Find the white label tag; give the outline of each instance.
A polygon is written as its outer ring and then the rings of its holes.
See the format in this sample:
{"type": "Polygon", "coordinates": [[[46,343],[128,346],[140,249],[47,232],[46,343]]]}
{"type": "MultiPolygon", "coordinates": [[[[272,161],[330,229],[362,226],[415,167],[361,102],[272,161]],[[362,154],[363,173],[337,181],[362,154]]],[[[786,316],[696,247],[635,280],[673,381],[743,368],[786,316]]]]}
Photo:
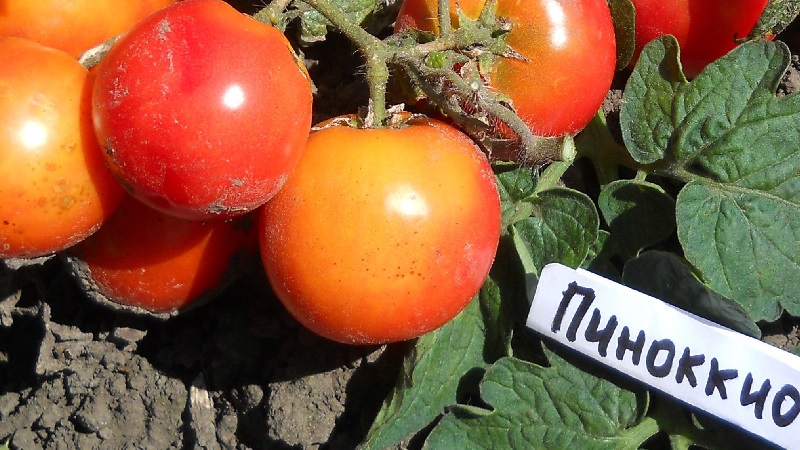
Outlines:
{"type": "Polygon", "coordinates": [[[800,448],[800,357],[791,354],[682,310],[642,293],[581,269],[575,270],[559,264],[549,264],[542,272],[527,320],[528,327],[589,357],[669,395],[749,431],[785,448],[800,448]]]}

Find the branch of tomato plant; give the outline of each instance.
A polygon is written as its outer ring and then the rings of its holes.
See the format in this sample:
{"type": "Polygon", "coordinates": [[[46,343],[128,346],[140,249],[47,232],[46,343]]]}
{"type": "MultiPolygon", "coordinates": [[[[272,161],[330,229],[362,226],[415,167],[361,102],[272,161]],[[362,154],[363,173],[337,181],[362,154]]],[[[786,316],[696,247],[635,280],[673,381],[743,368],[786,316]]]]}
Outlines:
{"type": "MultiPolygon", "coordinates": [[[[329,0],[302,0],[321,14],[356,46],[366,61],[366,79],[370,92],[370,102],[365,124],[368,128],[385,126],[389,118],[386,102],[387,86],[390,74],[389,66],[399,67],[411,82],[447,114],[451,114],[458,123],[473,131],[473,138],[488,134],[492,123],[503,123],[515,136],[520,160],[537,165],[564,159],[561,153],[562,139],[536,137],[504,98],[486,86],[481,75],[490,56],[524,59],[497,38],[497,34],[509,31],[509,25],[495,17],[496,0],[489,0],[480,16],[474,21],[462,17],[459,11],[460,22],[457,28],[452,27],[449,0],[439,0],[439,37],[425,42],[414,41],[414,45],[408,45],[409,39],[388,38],[382,41],[351,21],[339,7],[329,0]],[[490,120],[486,127],[481,127],[453,101],[439,92],[443,80],[463,99],[467,99],[490,120]],[[460,64],[471,59],[476,60],[471,64],[475,67],[467,80],[453,69],[453,63],[460,64]],[[443,57],[449,64],[431,64],[430,61],[443,57]]],[[[271,23],[280,22],[282,9],[288,7],[289,0],[276,0],[253,17],[271,23]]],[[[506,137],[499,140],[509,142],[514,141],[506,137]]],[[[489,141],[478,139],[483,145],[489,141]]]]}
{"type": "Polygon", "coordinates": [[[383,126],[388,118],[386,103],[386,89],[389,79],[389,72],[387,61],[393,53],[392,48],[388,45],[359,26],[351,22],[344,12],[331,2],[324,0],[302,0],[325,17],[336,29],[347,37],[358,49],[365,59],[366,67],[366,77],[370,92],[370,100],[369,111],[366,123],[367,127],[376,126],[383,126]]]}
{"type": "Polygon", "coordinates": [[[409,78],[432,100],[479,142],[485,143],[483,138],[490,128],[465,113],[459,104],[459,98],[452,100],[441,94],[437,88],[446,83],[463,96],[466,92],[470,101],[476,109],[485,113],[491,118],[508,126],[520,141],[522,151],[519,159],[537,165],[552,161],[568,159],[569,155],[564,155],[562,151],[563,138],[545,138],[534,135],[521,118],[506,103],[499,95],[490,89],[476,76],[470,83],[452,69],[454,63],[464,63],[464,61],[454,61],[445,54],[438,52],[442,59],[435,64],[431,64],[428,59],[406,52],[398,52],[393,61],[401,67],[409,78]],[[430,83],[437,79],[436,86],[430,83]],[[418,63],[423,58],[423,64],[418,63]]]}
{"type": "MultiPolygon", "coordinates": [[[[576,138],[578,157],[585,157],[592,162],[601,187],[619,178],[619,167],[623,166],[636,171],[638,180],[643,181],[648,174],[671,179],[684,183],[703,178],[701,176],[693,173],[685,166],[686,162],[676,161],[670,158],[665,158],[650,164],[642,164],[634,160],[626,148],[618,143],[610,131],[605,114],[601,109],[576,138]]],[[[685,161],[691,161],[690,157],[685,161]]]]}

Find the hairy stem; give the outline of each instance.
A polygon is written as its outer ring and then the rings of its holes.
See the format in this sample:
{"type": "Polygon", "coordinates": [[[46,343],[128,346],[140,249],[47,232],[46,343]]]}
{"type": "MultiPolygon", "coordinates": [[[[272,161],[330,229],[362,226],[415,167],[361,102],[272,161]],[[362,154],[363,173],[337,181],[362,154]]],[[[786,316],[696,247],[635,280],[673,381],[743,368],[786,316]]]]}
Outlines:
{"type": "Polygon", "coordinates": [[[439,33],[440,37],[448,37],[452,31],[452,26],[450,14],[450,4],[449,0],[438,0],[438,11],[439,33]]]}
{"type": "Polygon", "coordinates": [[[357,24],[352,23],[346,15],[337,7],[327,0],[303,0],[309,5],[325,17],[329,21],[357,47],[364,57],[366,62],[366,78],[370,91],[370,101],[368,119],[368,126],[384,126],[388,118],[386,103],[386,87],[389,77],[389,72],[387,61],[393,53],[391,48],[385,43],[362,28],[357,24]]]}
{"type": "Polygon", "coordinates": [[[558,139],[545,138],[533,135],[530,129],[512,109],[497,99],[496,95],[482,84],[478,84],[477,88],[466,81],[450,69],[444,72],[450,82],[462,92],[473,91],[475,100],[480,109],[484,111],[510,128],[520,141],[523,160],[537,164],[563,159],[561,152],[561,146],[558,139]]]}
{"type": "Polygon", "coordinates": [[[292,0],[274,0],[266,7],[257,12],[253,17],[260,22],[267,23],[279,28],[283,29],[285,25],[282,20],[282,15],[289,5],[292,0]]]}

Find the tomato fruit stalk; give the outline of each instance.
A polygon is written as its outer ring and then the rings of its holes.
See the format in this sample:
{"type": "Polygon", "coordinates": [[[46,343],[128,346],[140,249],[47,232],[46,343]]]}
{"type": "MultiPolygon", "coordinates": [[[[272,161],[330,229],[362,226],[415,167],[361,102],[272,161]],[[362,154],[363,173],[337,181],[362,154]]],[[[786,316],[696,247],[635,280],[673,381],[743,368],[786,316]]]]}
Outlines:
{"type": "MultiPolygon", "coordinates": [[[[568,1],[564,0],[535,0],[526,2],[498,0],[496,16],[511,23],[511,30],[506,37],[506,43],[523,58],[500,57],[496,59],[486,77],[489,86],[509,97],[517,113],[535,134],[541,136],[559,136],[576,133],[584,127],[599,109],[610,86],[615,69],[616,45],[610,11],[605,0],[568,1]]],[[[395,32],[415,29],[438,33],[438,0],[404,0],[395,24],[395,32]]],[[[457,5],[469,19],[476,19],[486,5],[486,0],[458,0],[457,5]]],[[[456,0],[450,2],[452,25],[457,28],[456,0]]]]}
{"type": "Polygon", "coordinates": [[[305,68],[297,60],[287,40],[279,30],[239,13],[220,0],[185,0],[155,13],[135,26],[113,46],[100,65],[93,95],[93,115],[98,137],[105,150],[106,160],[113,172],[132,194],[150,206],[181,218],[201,220],[239,215],[257,208],[274,195],[298,160],[311,126],[311,85],[305,68]]]}
{"type": "Polygon", "coordinates": [[[350,127],[343,118],[321,125],[311,136],[298,166],[279,193],[263,207],[258,224],[263,264],[275,291],[290,313],[307,328],[332,340],[353,344],[385,343],[415,338],[444,324],[460,312],[480,289],[494,258],[500,234],[500,203],[494,175],[483,152],[465,135],[444,123],[424,118],[413,118],[397,128],[363,129],[350,127]]]}

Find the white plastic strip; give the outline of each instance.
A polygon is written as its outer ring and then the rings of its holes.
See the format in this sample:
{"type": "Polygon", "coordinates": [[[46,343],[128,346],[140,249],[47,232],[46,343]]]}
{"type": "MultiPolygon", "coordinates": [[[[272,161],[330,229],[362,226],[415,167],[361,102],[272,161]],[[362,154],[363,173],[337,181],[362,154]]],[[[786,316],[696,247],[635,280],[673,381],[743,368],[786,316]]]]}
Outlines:
{"type": "Polygon", "coordinates": [[[589,357],[669,395],[749,431],[785,448],[800,448],[800,358],[755,339],[716,324],[644,294],[581,269],[575,270],[559,264],[550,264],[543,270],[533,300],[527,323],[528,327],[589,357]]]}

